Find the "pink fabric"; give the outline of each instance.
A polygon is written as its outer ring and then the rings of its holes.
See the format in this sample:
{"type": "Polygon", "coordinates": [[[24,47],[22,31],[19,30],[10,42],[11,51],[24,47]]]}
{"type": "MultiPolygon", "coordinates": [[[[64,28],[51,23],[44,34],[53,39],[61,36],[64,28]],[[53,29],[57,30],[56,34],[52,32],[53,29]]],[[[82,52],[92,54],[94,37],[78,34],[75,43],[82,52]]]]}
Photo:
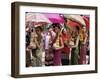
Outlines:
{"type": "Polygon", "coordinates": [[[44,14],[51,22],[56,23],[64,23],[64,19],[58,14],[54,13],[49,13],[51,14],[47,13],[45,14],[44,14]]]}
{"type": "Polygon", "coordinates": [[[85,45],[81,45],[80,51],[80,55],[79,64],[86,64],[86,43],[85,45]]]}
{"type": "Polygon", "coordinates": [[[61,51],[59,50],[55,50],[54,52],[54,56],[53,61],[55,66],[57,66],[61,65],[61,51]]]}

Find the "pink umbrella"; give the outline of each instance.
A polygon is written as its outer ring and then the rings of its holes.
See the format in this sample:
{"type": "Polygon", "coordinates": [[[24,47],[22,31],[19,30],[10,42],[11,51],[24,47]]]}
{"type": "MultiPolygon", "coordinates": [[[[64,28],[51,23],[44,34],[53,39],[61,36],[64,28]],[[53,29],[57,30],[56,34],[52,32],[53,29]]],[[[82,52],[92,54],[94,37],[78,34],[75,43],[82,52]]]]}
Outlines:
{"type": "Polygon", "coordinates": [[[53,23],[64,23],[64,19],[58,14],[54,13],[45,13],[44,15],[53,23]]]}

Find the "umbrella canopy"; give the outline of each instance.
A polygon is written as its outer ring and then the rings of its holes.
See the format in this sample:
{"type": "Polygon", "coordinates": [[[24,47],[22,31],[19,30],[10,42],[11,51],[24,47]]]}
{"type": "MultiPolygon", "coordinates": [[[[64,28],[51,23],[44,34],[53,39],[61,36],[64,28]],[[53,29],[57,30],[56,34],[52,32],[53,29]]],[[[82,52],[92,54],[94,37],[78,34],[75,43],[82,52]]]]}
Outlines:
{"type": "Polygon", "coordinates": [[[64,23],[64,19],[58,14],[54,13],[45,13],[45,16],[53,23],[64,23]]]}
{"type": "Polygon", "coordinates": [[[82,16],[85,22],[87,30],[88,29],[89,31],[90,24],[89,20],[90,20],[88,16],[82,16]]]}
{"type": "Polygon", "coordinates": [[[38,13],[34,13],[30,12],[32,13],[26,13],[26,22],[30,21],[31,22],[36,22],[36,23],[40,22],[51,23],[51,22],[44,14],[38,13]]]}
{"type": "Polygon", "coordinates": [[[77,25],[80,29],[82,25],[74,21],[70,20],[68,20],[66,24],[66,26],[72,29],[74,29],[77,25]]]}
{"type": "Polygon", "coordinates": [[[79,23],[84,26],[86,26],[84,19],[83,20],[82,16],[78,15],[63,15],[68,19],[69,19],[73,21],[75,21],[79,23]]]}

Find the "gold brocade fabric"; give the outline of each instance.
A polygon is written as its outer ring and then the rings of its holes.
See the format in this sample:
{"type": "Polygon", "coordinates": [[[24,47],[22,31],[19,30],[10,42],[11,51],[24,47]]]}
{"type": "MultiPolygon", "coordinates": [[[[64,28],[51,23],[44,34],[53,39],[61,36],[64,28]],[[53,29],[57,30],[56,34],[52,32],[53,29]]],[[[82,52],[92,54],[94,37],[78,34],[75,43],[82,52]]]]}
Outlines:
{"type": "Polygon", "coordinates": [[[59,48],[60,46],[60,41],[59,36],[56,41],[53,45],[55,48],[59,48]]]}

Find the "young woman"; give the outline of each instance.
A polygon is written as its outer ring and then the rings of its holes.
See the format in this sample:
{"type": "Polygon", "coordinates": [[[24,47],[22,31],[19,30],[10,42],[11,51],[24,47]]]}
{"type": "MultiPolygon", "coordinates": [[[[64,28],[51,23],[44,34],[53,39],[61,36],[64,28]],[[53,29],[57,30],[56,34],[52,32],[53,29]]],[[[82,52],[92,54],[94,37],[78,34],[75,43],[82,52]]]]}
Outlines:
{"type": "Polygon", "coordinates": [[[56,35],[53,41],[53,45],[54,53],[54,59],[53,57],[54,66],[62,65],[61,60],[61,50],[64,46],[61,35],[61,27],[59,23],[56,23],[52,25],[54,28],[54,32],[55,30],[56,35]]]}
{"type": "Polygon", "coordinates": [[[80,40],[79,32],[79,28],[80,27],[76,26],[76,30],[74,32],[73,30],[72,37],[69,44],[71,48],[71,65],[77,65],[78,63],[79,49],[79,38],[80,40]]]}
{"type": "Polygon", "coordinates": [[[45,40],[45,65],[48,66],[53,66],[54,65],[53,60],[53,50],[51,45],[52,43],[53,38],[55,34],[52,28],[53,27],[49,28],[47,32],[46,31],[45,40]]]}
{"type": "Polygon", "coordinates": [[[26,35],[26,45],[25,43],[26,47],[26,67],[28,67],[32,66],[31,61],[30,49],[29,48],[31,35],[31,31],[28,24],[27,23],[25,31],[26,35]]]}
{"type": "Polygon", "coordinates": [[[71,37],[68,29],[66,30],[68,31],[64,30],[62,32],[62,37],[64,44],[64,48],[62,50],[62,65],[69,65],[69,61],[70,49],[68,46],[68,44],[70,37],[71,37]]]}
{"type": "Polygon", "coordinates": [[[38,28],[37,26],[35,30],[37,35],[35,42],[36,42],[37,49],[36,50],[36,66],[43,66],[44,64],[43,60],[44,50],[44,46],[43,37],[42,30],[41,26],[38,26],[38,28]]]}
{"type": "Polygon", "coordinates": [[[81,34],[80,45],[80,55],[79,64],[86,64],[86,60],[87,48],[87,44],[86,44],[88,36],[86,31],[86,27],[83,27],[80,34],[81,34]]]}
{"type": "Polygon", "coordinates": [[[31,51],[30,50],[32,62],[31,60],[32,63],[32,66],[36,66],[36,61],[37,55],[36,57],[37,44],[36,37],[37,39],[37,33],[36,35],[35,30],[32,30],[31,33],[30,45],[31,51]]]}

